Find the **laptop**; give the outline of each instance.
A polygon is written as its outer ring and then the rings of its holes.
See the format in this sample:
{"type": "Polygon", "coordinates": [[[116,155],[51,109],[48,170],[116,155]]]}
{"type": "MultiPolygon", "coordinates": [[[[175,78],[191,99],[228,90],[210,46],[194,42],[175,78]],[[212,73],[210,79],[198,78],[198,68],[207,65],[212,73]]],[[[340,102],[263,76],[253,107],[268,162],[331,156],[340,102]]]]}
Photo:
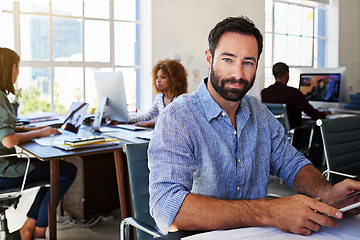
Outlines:
{"type": "Polygon", "coordinates": [[[66,115],[64,122],[59,124],[51,124],[47,126],[49,126],[55,127],[60,129],[57,129],[63,134],[59,135],[52,135],[35,139],[35,142],[39,144],[44,146],[47,145],[54,145],[54,142],[57,141],[63,142],[63,141],[68,139],[72,136],[76,136],[78,132],[85,117],[87,109],[89,105],[88,103],[78,102],[73,102],[67,114],[66,115]]]}
{"type": "Polygon", "coordinates": [[[78,102],[73,102],[65,118],[64,122],[60,128],[60,129],[69,131],[74,133],[77,134],[85,117],[87,109],[89,105],[88,103],[78,102]]]}

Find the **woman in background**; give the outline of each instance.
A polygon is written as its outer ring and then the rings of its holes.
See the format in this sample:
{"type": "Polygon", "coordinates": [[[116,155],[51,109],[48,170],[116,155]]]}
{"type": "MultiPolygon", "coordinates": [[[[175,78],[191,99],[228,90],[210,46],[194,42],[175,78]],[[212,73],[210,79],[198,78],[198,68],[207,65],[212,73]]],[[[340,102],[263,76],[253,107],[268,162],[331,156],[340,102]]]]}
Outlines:
{"type": "Polygon", "coordinates": [[[156,117],[162,112],[164,108],[182,94],[187,92],[187,74],[185,69],[180,62],[175,60],[166,59],[158,61],[156,65],[152,68],[152,75],[153,85],[154,89],[157,94],[153,102],[153,104],[150,110],[143,114],[135,116],[130,119],[129,123],[135,123],[139,126],[150,127],[155,127],[155,120],[151,120],[156,117]]]}
{"type": "MultiPolygon", "coordinates": [[[[0,189],[15,187],[21,186],[27,162],[25,158],[1,158],[1,155],[16,153],[14,146],[30,141],[34,138],[43,137],[53,134],[61,134],[56,128],[48,127],[16,127],[17,120],[12,106],[7,97],[9,93],[15,94],[15,89],[14,85],[17,79],[19,72],[19,66],[20,58],[17,53],[7,48],[0,48],[0,141],[0,189]]],[[[40,189],[27,215],[27,219],[20,230],[21,239],[45,238],[45,231],[48,224],[48,204],[50,200],[50,189],[45,187],[40,189]]],[[[50,162],[32,159],[26,181],[27,184],[44,180],[50,180],[50,162]]],[[[60,185],[59,196],[60,200],[76,178],[77,168],[72,164],[64,161],[60,161],[60,174],[59,181],[60,185]]]]}

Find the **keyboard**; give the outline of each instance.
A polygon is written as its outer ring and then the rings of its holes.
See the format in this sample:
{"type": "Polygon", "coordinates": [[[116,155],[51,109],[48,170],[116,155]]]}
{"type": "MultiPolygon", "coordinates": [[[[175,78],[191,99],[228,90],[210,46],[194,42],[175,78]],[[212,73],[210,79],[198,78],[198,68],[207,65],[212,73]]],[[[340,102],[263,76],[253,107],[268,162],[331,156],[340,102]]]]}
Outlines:
{"type": "Polygon", "coordinates": [[[344,109],[330,108],[332,109],[328,109],[334,114],[352,114],[354,115],[359,114],[360,116],[360,111],[358,110],[348,110],[344,109]]]}
{"type": "Polygon", "coordinates": [[[352,117],[356,116],[356,114],[342,113],[336,113],[338,114],[334,114],[326,116],[327,119],[344,118],[347,117],[352,117]]]}

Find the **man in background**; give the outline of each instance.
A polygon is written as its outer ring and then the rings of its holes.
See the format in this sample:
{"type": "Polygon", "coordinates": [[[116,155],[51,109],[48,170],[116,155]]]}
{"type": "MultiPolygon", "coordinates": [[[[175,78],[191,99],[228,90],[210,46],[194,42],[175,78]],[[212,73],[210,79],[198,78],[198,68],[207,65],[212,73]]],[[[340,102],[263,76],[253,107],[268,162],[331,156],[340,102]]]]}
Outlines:
{"type": "Polygon", "coordinates": [[[273,74],[275,78],[275,83],[267,88],[263,89],[261,92],[261,98],[262,102],[269,103],[285,103],[287,106],[287,110],[289,118],[290,126],[292,128],[298,127],[302,125],[302,112],[304,112],[312,119],[322,119],[331,114],[331,112],[327,111],[323,112],[317,110],[312,107],[306,99],[304,95],[297,89],[293,87],[287,86],[289,79],[289,67],[285,63],[279,62],[273,66],[273,74]]]}
{"type": "MultiPolygon", "coordinates": [[[[267,88],[263,89],[261,92],[261,100],[265,103],[285,103],[286,105],[291,130],[292,129],[303,126],[302,113],[303,111],[313,120],[326,118],[326,116],[331,114],[331,112],[327,111],[322,112],[317,110],[311,106],[303,94],[297,89],[293,87],[287,86],[289,79],[289,68],[284,62],[278,62],[273,67],[273,74],[275,78],[275,83],[267,88]]],[[[322,142],[319,128],[315,126],[312,142],[312,147],[308,156],[312,161],[315,167],[321,168],[323,164],[323,157],[322,142]]],[[[296,130],[294,135],[293,146],[299,150],[307,150],[308,143],[310,136],[310,128],[302,128],[296,130]]]]}

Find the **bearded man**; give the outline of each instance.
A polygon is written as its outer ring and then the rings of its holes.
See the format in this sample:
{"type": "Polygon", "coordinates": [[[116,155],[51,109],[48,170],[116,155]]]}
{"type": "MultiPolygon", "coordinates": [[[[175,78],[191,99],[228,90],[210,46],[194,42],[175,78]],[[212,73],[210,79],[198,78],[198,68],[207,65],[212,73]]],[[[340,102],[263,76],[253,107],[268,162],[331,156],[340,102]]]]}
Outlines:
{"type": "MultiPolygon", "coordinates": [[[[229,17],[217,24],[211,31],[208,38],[209,48],[204,52],[209,71],[209,77],[204,79],[195,92],[180,97],[166,108],[159,117],[148,151],[150,175],[149,179],[150,211],[160,231],[164,233],[180,230],[204,230],[227,229],[254,226],[273,226],[283,231],[306,235],[319,230],[320,226],[336,227],[338,223],[334,218],[340,219],[343,215],[340,211],[326,204],[360,189],[360,183],[348,179],[334,186],[327,181],[308,159],[289,144],[282,126],[265,106],[257,98],[245,95],[253,85],[263,44],[263,37],[252,21],[246,17],[229,17]],[[270,172],[282,178],[285,183],[301,194],[275,199],[266,199],[268,182],[270,172]]],[[[352,212],[358,214],[359,208],[352,212]]]]}

